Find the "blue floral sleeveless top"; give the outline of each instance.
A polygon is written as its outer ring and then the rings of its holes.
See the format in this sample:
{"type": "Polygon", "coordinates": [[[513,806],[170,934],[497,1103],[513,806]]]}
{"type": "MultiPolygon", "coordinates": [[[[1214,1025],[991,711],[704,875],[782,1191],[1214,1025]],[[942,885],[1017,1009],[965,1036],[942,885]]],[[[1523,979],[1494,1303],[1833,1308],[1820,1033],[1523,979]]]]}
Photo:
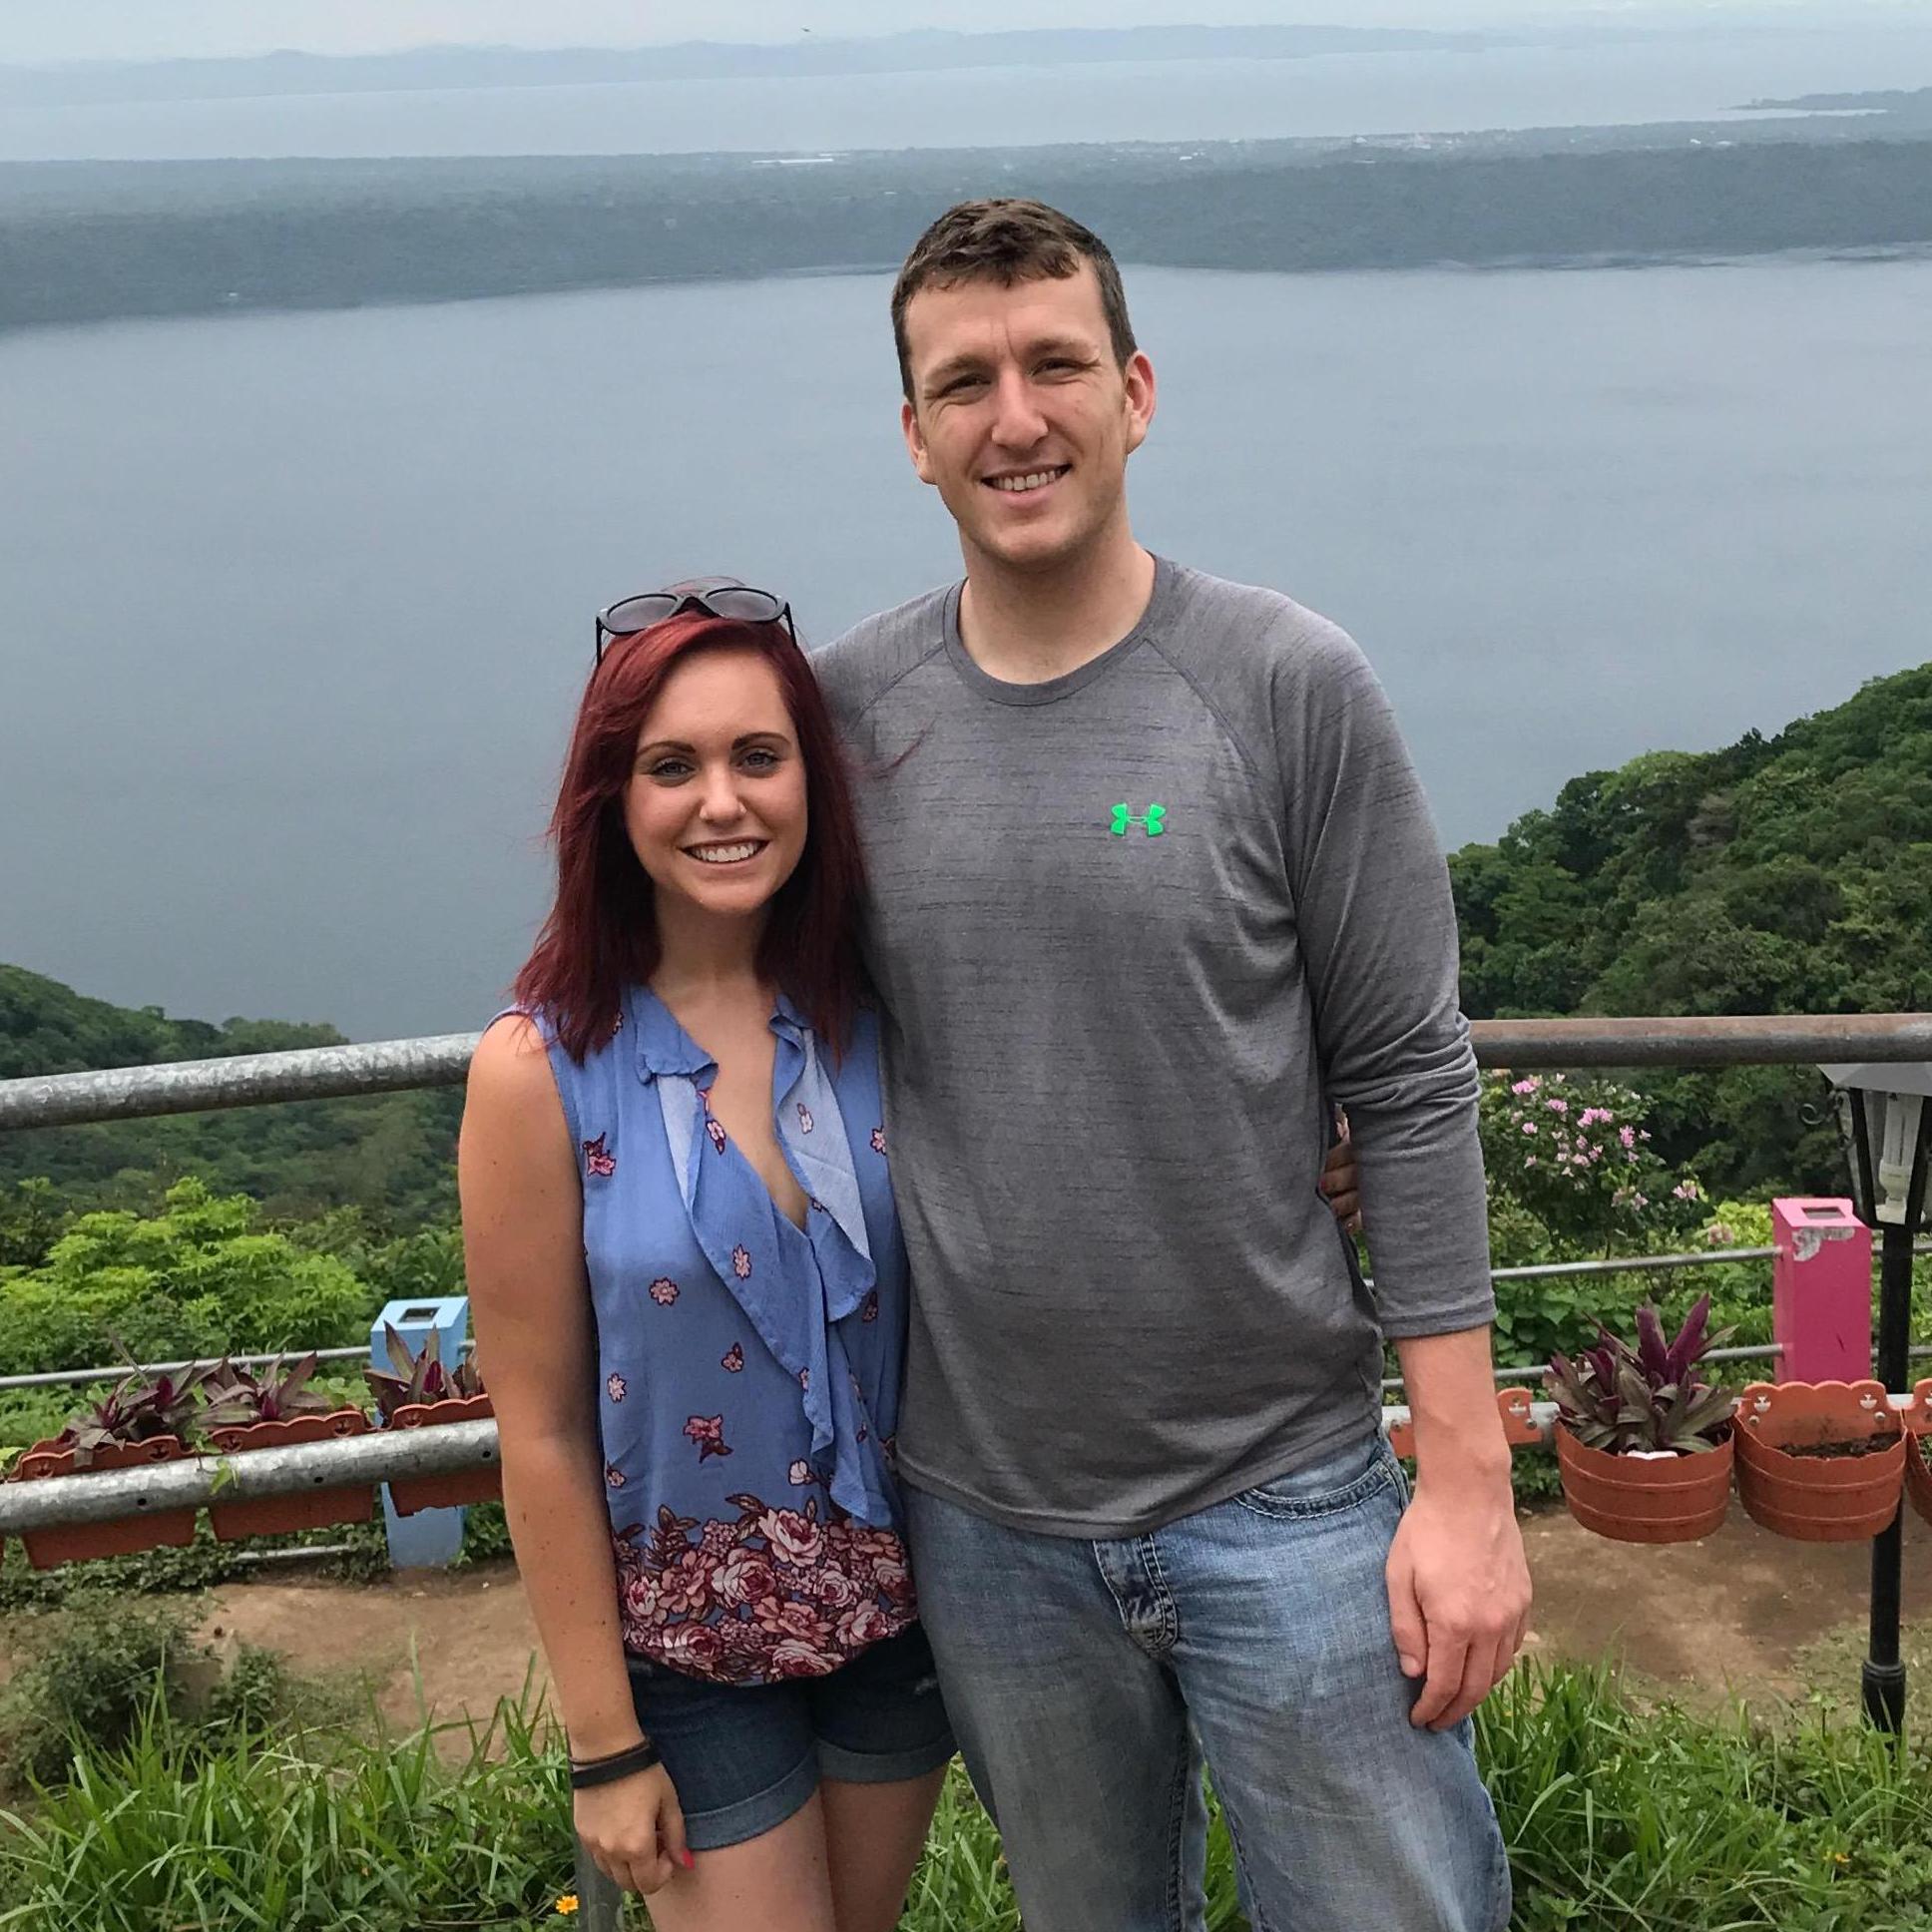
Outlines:
{"type": "Polygon", "coordinates": [[[907,1261],[888,1182],[874,1014],[859,1014],[848,1051],[834,1072],[796,1008],[780,996],[769,1024],[775,1039],[773,1106],[777,1142],[809,1205],[805,1228],[794,1225],[709,1109],[716,1066],[648,987],[629,991],[614,1035],[580,1067],[553,1041],[549,1056],[581,1171],[584,1242],[598,1337],[600,1423],[626,1651],[693,1676],[736,1685],[823,1675],[916,1618],[892,1467],[907,1314],[907,1261]]]}

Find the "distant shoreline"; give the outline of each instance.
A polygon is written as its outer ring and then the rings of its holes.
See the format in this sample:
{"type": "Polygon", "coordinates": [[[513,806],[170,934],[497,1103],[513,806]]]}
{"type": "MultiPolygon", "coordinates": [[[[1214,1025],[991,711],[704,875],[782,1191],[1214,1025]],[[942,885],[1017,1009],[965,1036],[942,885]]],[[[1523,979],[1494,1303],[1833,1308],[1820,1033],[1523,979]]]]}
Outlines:
{"type": "Polygon", "coordinates": [[[1745,103],[1739,111],[1751,113],[1769,112],[1824,113],[1868,112],[1885,114],[1914,113],[1932,117],[1932,87],[1911,90],[1887,90],[1807,94],[1785,99],[1760,99],[1745,103]]]}
{"type": "Polygon", "coordinates": [[[926,221],[953,200],[1025,188],[1089,221],[1127,261],[1156,266],[1286,271],[1634,263],[1788,252],[1912,250],[1932,243],[1932,139],[1848,137],[1838,122],[1836,138],[1685,137],[1671,146],[1614,146],[1604,130],[1588,151],[1556,135],[1462,139],[1417,148],[1351,143],[1238,144],[851,155],[819,168],[764,168],[756,157],[648,157],[404,162],[16,164],[0,167],[0,330],[136,317],[404,304],[588,288],[853,270],[855,263],[896,263],[926,221]]]}
{"type": "MultiPolygon", "coordinates": [[[[129,322],[382,311],[651,289],[893,276],[902,262],[895,259],[762,270],[722,268],[714,272],[500,290],[486,293],[376,297],[349,302],[336,300],[297,305],[240,304],[194,311],[124,313],[37,324],[0,323],[0,340],[33,333],[110,327],[129,322]]],[[[1932,259],[1932,240],[1921,242],[1854,247],[1796,247],[1743,252],[1690,251],[1504,257],[1475,262],[1448,259],[1376,266],[1287,269],[1200,264],[1179,271],[1206,274],[1407,275],[1456,274],[1474,277],[1532,272],[1554,274],[1615,273],[1694,269],[1719,271],[1765,261],[1852,267],[1932,259]]],[[[1124,271],[1173,268],[1175,264],[1120,257],[1124,271]]]]}

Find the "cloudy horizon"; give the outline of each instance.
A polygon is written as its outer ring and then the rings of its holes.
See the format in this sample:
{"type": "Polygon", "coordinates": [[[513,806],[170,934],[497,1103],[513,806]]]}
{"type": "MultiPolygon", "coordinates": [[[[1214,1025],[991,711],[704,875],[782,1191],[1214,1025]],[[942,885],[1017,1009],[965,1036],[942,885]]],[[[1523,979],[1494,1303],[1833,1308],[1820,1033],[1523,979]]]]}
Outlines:
{"type": "MultiPolygon", "coordinates": [[[[552,0],[540,10],[521,0],[177,0],[160,19],[150,0],[10,0],[0,21],[0,65],[250,57],[283,50],[332,55],[387,53],[428,47],[633,48],[700,40],[778,44],[804,36],[866,38],[911,30],[1012,31],[1043,25],[1029,0],[925,0],[890,13],[868,0],[737,0],[724,20],[715,0],[654,0],[648,24],[635,0],[552,0]]],[[[1065,0],[1052,27],[1318,25],[1449,30],[1579,28],[1620,24],[1708,25],[1910,22],[1923,0],[1065,0]]]]}

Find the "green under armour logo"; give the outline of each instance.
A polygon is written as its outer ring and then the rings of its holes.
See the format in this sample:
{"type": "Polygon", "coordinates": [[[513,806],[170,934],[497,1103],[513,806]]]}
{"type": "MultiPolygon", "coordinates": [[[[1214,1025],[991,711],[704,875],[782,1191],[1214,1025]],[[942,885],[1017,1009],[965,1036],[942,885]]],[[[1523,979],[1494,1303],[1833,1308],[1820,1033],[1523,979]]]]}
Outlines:
{"type": "Polygon", "coordinates": [[[1128,804],[1123,802],[1114,806],[1111,830],[1115,836],[1125,836],[1131,824],[1142,826],[1149,837],[1161,836],[1164,832],[1167,808],[1159,803],[1152,803],[1145,815],[1134,815],[1128,804]]]}

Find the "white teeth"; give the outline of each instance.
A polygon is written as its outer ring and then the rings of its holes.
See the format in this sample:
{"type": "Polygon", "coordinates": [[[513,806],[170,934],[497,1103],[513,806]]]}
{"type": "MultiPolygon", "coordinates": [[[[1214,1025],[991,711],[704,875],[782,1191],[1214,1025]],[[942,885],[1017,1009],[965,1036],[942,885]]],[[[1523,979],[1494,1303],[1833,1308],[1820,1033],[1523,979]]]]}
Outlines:
{"type": "Polygon", "coordinates": [[[752,856],[759,848],[758,841],[745,841],[736,844],[724,845],[700,846],[688,848],[690,855],[704,863],[724,863],[739,862],[752,856]]]}
{"type": "Polygon", "coordinates": [[[1025,493],[1042,487],[1056,480],[1062,471],[1057,468],[1015,477],[1000,477],[991,479],[993,487],[1008,493],[1025,493]]]}

